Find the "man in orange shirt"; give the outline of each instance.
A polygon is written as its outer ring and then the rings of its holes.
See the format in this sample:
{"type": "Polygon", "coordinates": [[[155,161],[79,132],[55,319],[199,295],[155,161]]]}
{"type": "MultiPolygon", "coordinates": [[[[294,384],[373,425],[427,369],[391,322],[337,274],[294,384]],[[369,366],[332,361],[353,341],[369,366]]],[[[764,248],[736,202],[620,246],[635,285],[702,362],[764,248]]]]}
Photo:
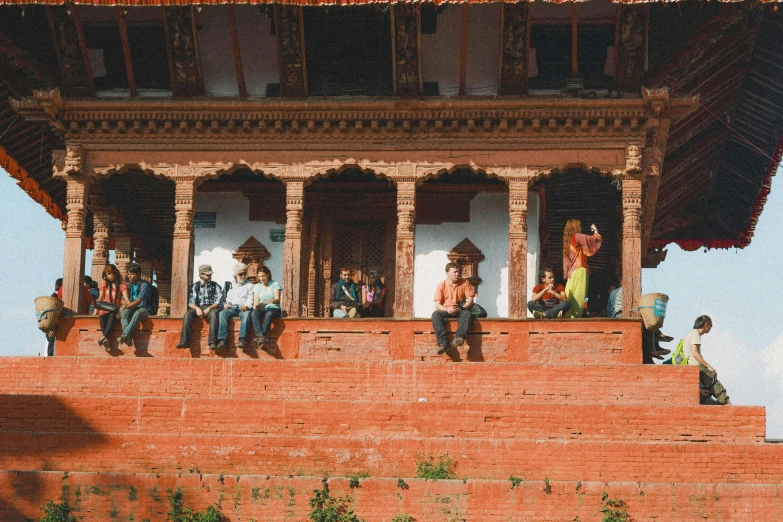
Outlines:
{"type": "Polygon", "coordinates": [[[456,318],[459,326],[450,347],[458,347],[463,345],[472,320],[471,307],[473,306],[476,290],[469,282],[460,277],[460,266],[456,263],[448,263],[445,268],[446,272],[446,280],[439,283],[436,289],[434,298],[436,310],[432,315],[433,328],[437,338],[438,346],[437,354],[442,354],[449,350],[450,346],[448,340],[445,324],[449,317],[456,318]]]}

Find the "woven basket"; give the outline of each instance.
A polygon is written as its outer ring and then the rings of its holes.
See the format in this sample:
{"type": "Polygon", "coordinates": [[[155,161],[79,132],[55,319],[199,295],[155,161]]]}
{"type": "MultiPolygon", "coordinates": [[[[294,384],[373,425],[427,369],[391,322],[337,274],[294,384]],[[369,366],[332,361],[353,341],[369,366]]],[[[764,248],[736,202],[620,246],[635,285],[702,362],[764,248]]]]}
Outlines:
{"type": "Polygon", "coordinates": [[[55,297],[47,296],[42,296],[35,299],[36,315],[38,319],[38,326],[40,330],[47,332],[54,329],[59,318],[63,307],[63,302],[55,297]]]}
{"type": "Polygon", "coordinates": [[[658,293],[649,293],[641,296],[637,301],[637,307],[644,323],[646,329],[651,330],[656,330],[662,327],[665,319],[667,305],[669,298],[666,294],[658,293]]]}

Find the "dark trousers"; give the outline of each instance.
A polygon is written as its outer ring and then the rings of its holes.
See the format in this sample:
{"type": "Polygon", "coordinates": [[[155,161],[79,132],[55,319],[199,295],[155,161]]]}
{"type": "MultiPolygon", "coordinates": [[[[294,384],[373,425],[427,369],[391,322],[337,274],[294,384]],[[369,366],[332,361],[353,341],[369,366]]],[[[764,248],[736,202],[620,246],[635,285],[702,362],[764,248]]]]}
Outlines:
{"type": "Polygon", "coordinates": [[[281,316],[281,308],[266,308],[261,310],[253,310],[251,317],[254,331],[256,336],[268,336],[272,320],[281,316]]]}
{"type": "Polygon", "coordinates": [[[104,337],[109,338],[110,334],[113,329],[116,319],[116,315],[110,312],[99,316],[100,327],[104,337]]]}
{"type": "Polygon", "coordinates": [[[384,309],[380,307],[377,303],[369,303],[369,306],[365,307],[363,306],[358,309],[362,317],[368,318],[377,317],[384,317],[385,313],[384,309]]]}
{"type": "Polygon", "coordinates": [[[438,346],[449,346],[446,328],[446,322],[449,317],[457,319],[458,327],[455,336],[465,339],[469,328],[472,322],[473,316],[469,310],[462,309],[455,315],[451,315],[444,311],[440,311],[436,310],[432,315],[432,323],[435,334],[437,338],[437,342],[438,346]]]}
{"type": "MultiPolygon", "coordinates": [[[[217,308],[213,308],[201,319],[208,321],[209,325],[208,344],[213,346],[217,344],[217,337],[219,326],[219,313],[217,308]]],[[[186,345],[191,345],[191,328],[193,319],[198,316],[195,310],[189,308],[183,318],[183,324],[179,344],[186,345]]]]}
{"type": "Polygon", "coordinates": [[[530,301],[527,303],[527,307],[530,312],[537,311],[545,314],[547,318],[556,318],[559,312],[562,311],[564,315],[570,308],[570,302],[566,300],[567,301],[562,301],[557,305],[551,308],[546,308],[537,301],[530,301]]]}

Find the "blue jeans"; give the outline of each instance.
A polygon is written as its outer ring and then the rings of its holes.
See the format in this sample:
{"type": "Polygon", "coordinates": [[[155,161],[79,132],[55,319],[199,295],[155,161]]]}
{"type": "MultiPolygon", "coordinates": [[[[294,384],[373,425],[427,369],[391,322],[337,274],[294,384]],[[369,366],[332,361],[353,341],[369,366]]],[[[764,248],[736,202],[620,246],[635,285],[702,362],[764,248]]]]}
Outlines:
{"type": "Polygon", "coordinates": [[[527,307],[530,312],[537,311],[545,314],[547,318],[556,318],[559,312],[562,311],[565,316],[566,312],[570,309],[570,302],[566,300],[567,301],[562,301],[553,307],[551,308],[546,308],[537,301],[528,301],[527,307]]]}
{"type": "Polygon", "coordinates": [[[121,312],[120,316],[122,327],[122,335],[128,337],[132,336],[132,333],[140,321],[149,318],[149,310],[140,307],[135,309],[125,309],[121,312]]]}
{"type": "Polygon", "coordinates": [[[252,315],[252,320],[253,326],[256,336],[268,336],[272,320],[281,316],[281,308],[265,308],[261,310],[253,310],[252,315]],[[261,322],[261,317],[263,317],[263,325],[261,322]]]}
{"type": "Polygon", "coordinates": [[[240,318],[240,326],[239,339],[243,340],[247,340],[247,333],[250,321],[251,310],[240,311],[238,306],[233,306],[230,308],[221,310],[219,314],[219,319],[218,340],[221,340],[225,341],[227,337],[228,321],[233,318],[239,316],[240,318]]]}

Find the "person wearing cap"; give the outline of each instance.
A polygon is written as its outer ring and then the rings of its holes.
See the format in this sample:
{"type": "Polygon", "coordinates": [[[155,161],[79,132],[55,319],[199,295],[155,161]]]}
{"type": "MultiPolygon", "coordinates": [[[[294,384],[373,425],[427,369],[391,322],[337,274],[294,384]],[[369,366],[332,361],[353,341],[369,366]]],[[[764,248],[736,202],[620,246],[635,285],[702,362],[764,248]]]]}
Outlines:
{"type": "Polygon", "coordinates": [[[241,349],[246,349],[247,335],[249,329],[251,314],[253,307],[253,284],[247,278],[247,265],[243,263],[237,263],[233,270],[236,284],[226,293],[223,308],[219,314],[218,349],[223,349],[227,347],[226,341],[228,333],[228,321],[235,317],[240,316],[240,329],[237,347],[241,349]]]}
{"type": "Polygon", "coordinates": [[[118,341],[132,347],[133,344],[132,334],[139,322],[148,318],[152,309],[150,283],[141,279],[141,269],[139,265],[135,263],[131,263],[127,269],[127,292],[129,300],[120,305],[120,318],[122,326],[122,333],[118,341]]]}
{"type": "Polygon", "coordinates": [[[217,335],[219,327],[219,311],[223,298],[223,290],[212,278],[213,271],[210,265],[204,264],[199,266],[199,280],[192,285],[189,293],[188,310],[184,316],[180,339],[177,348],[190,348],[191,340],[191,326],[194,318],[199,317],[208,321],[209,328],[208,346],[213,351],[217,345],[217,335]]]}

